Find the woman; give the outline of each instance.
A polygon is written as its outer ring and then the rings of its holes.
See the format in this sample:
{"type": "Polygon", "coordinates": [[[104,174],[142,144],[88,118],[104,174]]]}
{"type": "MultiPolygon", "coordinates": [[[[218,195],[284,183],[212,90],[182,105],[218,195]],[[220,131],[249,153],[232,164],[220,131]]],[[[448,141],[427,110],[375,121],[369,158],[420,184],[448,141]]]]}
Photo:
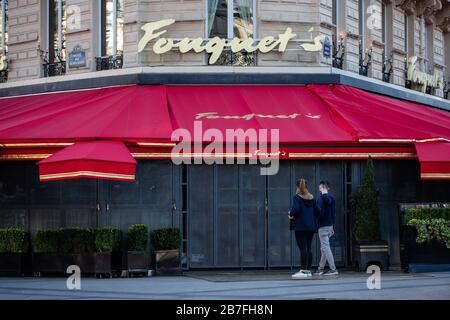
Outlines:
{"type": "Polygon", "coordinates": [[[294,278],[305,278],[313,276],[311,272],[312,256],[311,247],[314,234],[317,230],[317,219],[319,215],[319,210],[317,206],[316,201],[311,193],[307,190],[307,182],[303,179],[296,180],[297,191],[293,198],[293,204],[288,216],[290,220],[294,220],[294,230],[297,244],[300,250],[301,258],[301,267],[300,271],[291,276],[294,278]]]}

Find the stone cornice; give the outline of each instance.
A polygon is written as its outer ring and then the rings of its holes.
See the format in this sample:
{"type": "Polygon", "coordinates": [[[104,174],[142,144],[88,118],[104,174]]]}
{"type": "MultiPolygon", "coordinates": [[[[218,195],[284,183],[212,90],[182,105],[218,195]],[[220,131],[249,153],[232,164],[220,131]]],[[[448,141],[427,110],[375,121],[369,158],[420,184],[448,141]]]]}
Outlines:
{"type": "Polygon", "coordinates": [[[423,17],[426,24],[433,24],[435,23],[436,15],[443,7],[441,0],[425,0],[423,1],[417,1],[417,6],[416,13],[418,17],[422,16],[423,17]]]}
{"type": "Polygon", "coordinates": [[[409,15],[414,14],[416,10],[416,0],[395,0],[395,5],[405,11],[406,14],[409,15]]]}

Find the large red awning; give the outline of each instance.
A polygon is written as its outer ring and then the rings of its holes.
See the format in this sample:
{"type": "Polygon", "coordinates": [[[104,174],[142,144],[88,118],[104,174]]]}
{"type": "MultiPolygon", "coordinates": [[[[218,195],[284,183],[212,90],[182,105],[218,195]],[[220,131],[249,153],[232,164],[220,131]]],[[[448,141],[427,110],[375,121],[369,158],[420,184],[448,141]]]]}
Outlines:
{"type": "Polygon", "coordinates": [[[134,181],[136,168],[136,161],[131,155],[126,146],[121,141],[89,141],[91,142],[81,141],[69,146],[38,163],[40,180],[43,181],[62,180],[80,178],[97,178],[111,180],[134,181]]]}
{"type": "MultiPolygon", "coordinates": [[[[222,140],[233,141],[226,135],[227,129],[279,129],[280,157],[287,159],[365,159],[370,155],[375,158],[392,159],[417,159],[416,149],[423,167],[427,166],[420,154],[420,148],[434,141],[450,141],[450,113],[414,103],[378,95],[344,85],[329,85],[257,86],[250,85],[172,86],[131,85],[115,87],[4,98],[0,98],[0,159],[45,159],[65,147],[81,141],[104,140],[123,142],[135,159],[170,159],[172,147],[176,144],[170,137],[175,129],[187,129],[194,141],[203,139],[194,133],[194,122],[200,123],[203,133],[210,128],[222,134],[222,140]]],[[[436,161],[442,164],[448,163],[446,159],[436,161]]],[[[197,153],[193,152],[187,156],[197,157],[197,153]]],[[[242,153],[246,158],[253,154],[242,153]]],[[[426,149],[425,154],[435,154],[426,149]]]]}
{"type": "Polygon", "coordinates": [[[415,145],[420,163],[421,179],[426,180],[446,180],[450,179],[450,142],[416,142],[415,145]]]}

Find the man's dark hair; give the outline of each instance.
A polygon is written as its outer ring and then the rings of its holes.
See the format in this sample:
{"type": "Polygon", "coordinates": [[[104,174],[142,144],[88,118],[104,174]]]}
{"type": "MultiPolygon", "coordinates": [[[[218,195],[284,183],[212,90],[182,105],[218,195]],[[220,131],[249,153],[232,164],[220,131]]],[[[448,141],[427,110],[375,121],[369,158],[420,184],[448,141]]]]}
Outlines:
{"type": "Polygon", "coordinates": [[[323,180],[321,181],[320,181],[319,185],[323,185],[328,191],[330,188],[329,182],[327,180],[323,180]]]}

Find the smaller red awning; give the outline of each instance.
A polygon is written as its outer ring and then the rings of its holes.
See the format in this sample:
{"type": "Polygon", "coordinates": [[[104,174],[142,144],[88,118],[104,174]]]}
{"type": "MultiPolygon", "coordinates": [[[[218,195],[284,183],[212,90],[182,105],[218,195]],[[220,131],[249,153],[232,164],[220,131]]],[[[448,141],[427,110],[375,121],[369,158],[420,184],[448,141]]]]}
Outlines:
{"type": "Polygon", "coordinates": [[[40,180],[42,181],[63,180],[79,178],[90,178],[112,180],[135,181],[136,162],[123,142],[117,141],[80,141],[57,152],[51,156],[39,162],[38,161],[40,180]]]}
{"type": "Polygon", "coordinates": [[[421,178],[423,180],[446,180],[450,179],[450,142],[416,142],[415,145],[418,157],[420,162],[421,178]]]}

